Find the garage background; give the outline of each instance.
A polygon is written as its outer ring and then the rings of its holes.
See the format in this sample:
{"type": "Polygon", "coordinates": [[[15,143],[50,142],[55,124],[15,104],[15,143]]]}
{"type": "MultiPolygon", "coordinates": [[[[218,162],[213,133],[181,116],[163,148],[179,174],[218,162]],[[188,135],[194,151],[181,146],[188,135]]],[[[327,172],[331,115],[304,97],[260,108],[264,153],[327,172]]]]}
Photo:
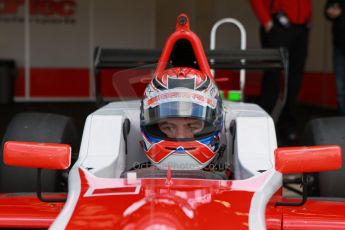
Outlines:
{"type": "MultiPolygon", "coordinates": [[[[238,0],[192,0],[188,1],[148,0],[137,1],[101,0],[0,0],[0,28],[2,36],[0,36],[0,59],[15,59],[19,73],[15,83],[15,101],[94,101],[93,52],[95,47],[120,48],[162,48],[167,37],[173,31],[177,14],[183,12],[187,13],[191,21],[191,27],[200,37],[204,45],[205,49],[209,48],[209,39],[211,28],[215,22],[225,17],[232,17],[241,21],[246,29],[247,33],[247,48],[259,48],[258,29],[258,22],[251,9],[248,1],[238,0]]],[[[331,66],[331,43],[330,24],[324,19],[323,12],[324,1],[314,1],[314,15],[311,27],[310,45],[305,77],[300,99],[302,103],[311,104],[335,108],[334,83],[331,66]]],[[[240,36],[236,27],[229,25],[224,25],[218,30],[216,49],[235,49],[240,47],[240,36]]]]}
{"type": "MultiPolygon", "coordinates": [[[[183,12],[189,15],[191,23],[191,29],[199,35],[205,49],[209,48],[211,27],[220,19],[230,17],[237,19],[242,22],[247,32],[247,48],[260,48],[258,33],[259,24],[250,6],[249,1],[239,0],[191,0],[187,1],[179,0],[129,0],[125,1],[115,0],[0,0],[0,63],[14,63],[16,67],[13,77],[13,104],[12,99],[0,101],[0,137],[12,115],[22,111],[38,111],[62,113],[71,116],[76,120],[81,132],[87,114],[98,108],[95,104],[95,87],[93,59],[95,47],[141,49],[161,49],[170,33],[174,30],[177,15],[183,12]]],[[[314,117],[336,115],[335,83],[332,72],[330,23],[325,20],[323,13],[324,1],[313,1],[313,17],[311,28],[308,59],[299,99],[300,104],[307,107],[302,107],[300,114],[301,119],[300,124],[302,129],[306,121],[314,117]]],[[[217,33],[216,49],[240,49],[240,35],[237,28],[228,24],[220,27],[217,33]]],[[[112,81],[103,75],[101,90],[104,97],[112,98],[109,88],[112,81]]],[[[260,90],[260,79],[254,75],[250,83],[258,94],[260,90]]],[[[11,91],[11,83],[2,79],[0,86],[0,90],[3,95],[5,90],[11,91]]]]}

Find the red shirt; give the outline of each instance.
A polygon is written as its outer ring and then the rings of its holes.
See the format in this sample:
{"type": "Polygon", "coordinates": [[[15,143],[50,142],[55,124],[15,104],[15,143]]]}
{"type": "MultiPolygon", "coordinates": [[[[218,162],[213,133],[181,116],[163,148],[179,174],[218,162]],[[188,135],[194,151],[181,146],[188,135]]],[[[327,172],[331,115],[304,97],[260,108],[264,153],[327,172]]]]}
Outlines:
{"type": "Polygon", "coordinates": [[[312,14],[312,5],[311,0],[250,0],[251,5],[257,17],[262,25],[264,26],[272,20],[272,15],[279,12],[284,12],[289,19],[290,23],[295,24],[305,24],[309,22],[312,14]]]}

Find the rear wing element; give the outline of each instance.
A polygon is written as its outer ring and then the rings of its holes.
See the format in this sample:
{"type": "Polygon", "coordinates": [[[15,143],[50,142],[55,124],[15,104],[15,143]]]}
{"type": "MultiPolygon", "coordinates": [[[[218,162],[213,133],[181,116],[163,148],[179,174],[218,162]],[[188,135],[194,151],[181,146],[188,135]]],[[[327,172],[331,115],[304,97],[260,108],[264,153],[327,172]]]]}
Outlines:
{"type": "MultiPolygon", "coordinates": [[[[288,54],[286,50],[282,48],[279,49],[257,49],[235,50],[206,50],[206,56],[211,69],[239,70],[243,69],[248,70],[273,70],[282,71],[284,78],[284,87],[279,96],[274,110],[271,115],[276,122],[285,103],[287,91],[288,67],[288,54]]],[[[120,68],[127,69],[157,63],[161,54],[161,50],[147,49],[115,49],[96,47],[94,55],[94,59],[95,93],[97,102],[99,105],[103,103],[103,98],[100,91],[100,71],[106,69],[116,69],[120,68]]]]}
{"type": "MultiPolygon", "coordinates": [[[[206,55],[209,62],[210,68],[219,69],[233,69],[235,70],[244,68],[245,69],[262,70],[271,69],[282,70],[286,71],[288,63],[286,50],[282,48],[280,49],[252,49],[242,50],[206,50],[206,55]]],[[[95,51],[94,59],[95,73],[101,69],[122,68],[132,68],[144,65],[157,63],[161,53],[161,50],[146,49],[113,49],[97,47],[95,51]]]]}

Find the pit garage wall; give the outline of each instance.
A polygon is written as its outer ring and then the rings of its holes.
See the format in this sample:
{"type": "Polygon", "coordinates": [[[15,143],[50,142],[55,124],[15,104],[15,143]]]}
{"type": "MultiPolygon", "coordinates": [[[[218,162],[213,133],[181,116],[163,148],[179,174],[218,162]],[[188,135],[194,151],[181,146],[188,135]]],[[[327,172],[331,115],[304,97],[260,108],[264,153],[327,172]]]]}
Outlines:
{"type": "MultiPolygon", "coordinates": [[[[118,48],[162,48],[167,37],[174,28],[176,17],[179,13],[184,12],[188,14],[191,20],[191,27],[200,37],[206,49],[209,47],[209,34],[213,24],[220,19],[226,17],[233,17],[239,19],[244,25],[247,31],[247,48],[260,48],[258,36],[258,23],[247,1],[239,0],[173,0],[131,0],[125,1],[115,0],[0,0],[0,28],[1,32],[0,41],[0,58],[15,59],[19,68],[19,76],[16,82],[16,101],[94,100],[92,59],[94,46],[118,48]],[[30,8],[26,11],[25,4],[30,2],[30,8]],[[61,8],[61,3],[70,4],[65,8],[61,8]]],[[[335,87],[331,64],[330,24],[323,17],[323,9],[324,1],[313,1],[314,10],[306,71],[299,100],[304,103],[335,107],[335,87]]],[[[223,49],[239,48],[239,36],[236,28],[227,25],[220,27],[218,34],[216,48],[223,49]]],[[[259,92],[259,80],[253,80],[250,87],[259,92]]],[[[110,90],[111,80],[105,81],[105,91],[110,90]]]]}
{"type": "Polygon", "coordinates": [[[14,59],[18,67],[19,75],[16,81],[15,101],[62,101],[66,100],[81,101],[94,100],[93,55],[93,51],[96,46],[119,48],[154,48],[155,40],[154,36],[155,22],[155,0],[140,1],[132,0],[120,1],[100,0],[0,0],[0,29],[1,33],[0,40],[0,59],[14,59]]]}

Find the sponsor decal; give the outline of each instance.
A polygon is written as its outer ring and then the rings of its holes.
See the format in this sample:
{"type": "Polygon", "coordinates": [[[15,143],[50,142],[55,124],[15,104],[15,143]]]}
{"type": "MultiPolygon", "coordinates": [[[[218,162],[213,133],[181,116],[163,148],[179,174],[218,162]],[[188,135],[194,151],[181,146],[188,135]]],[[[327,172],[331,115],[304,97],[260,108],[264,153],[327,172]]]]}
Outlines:
{"type": "Polygon", "coordinates": [[[210,96],[213,97],[217,96],[218,92],[217,88],[213,83],[212,86],[209,91],[210,96]]]}
{"type": "Polygon", "coordinates": [[[181,101],[192,102],[198,104],[202,106],[208,106],[212,108],[215,108],[217,102],[215,98],[205,96],[204,94],[199,92],[193,91],[190,92],[186,91],[176,91],[176,89],[174,89],[174,91],[167,90],[162,93],[157,95],[153,97],[144,99],[144,104],[145,108],[149,108],[150,107],[152,108],[160,104],[175,101],[181,101]]]}
{"type": "Polygon", "coordinates": [[[146,87],[145,92],[145,96],[149,98],[150,98],[157,94],[157,91],[152,84],[150,84],[146,87]]]}
{"type": "MultiPolygon", "coordinates": [[[[76,23],[75,14],[76,14],[77,6],[76,0],[29,0],[29,7],[30,23],[45,24],[72,24],[76,23]]],[[[26,0],[0,0],[0,22],[9,23],[24,23],[25,19],[24,15],[25,5],[26,0]]]]}
{"type": "Polygon", "coordinates": [[[110,187],[98,188],[90,187],[86,192],[84,195],[84,197],[106,196],[123,195],[135,195],[139,194],[141,186],[142,185],[135,185],[137,186],[132,186],[114,187],[110,187]]]}

